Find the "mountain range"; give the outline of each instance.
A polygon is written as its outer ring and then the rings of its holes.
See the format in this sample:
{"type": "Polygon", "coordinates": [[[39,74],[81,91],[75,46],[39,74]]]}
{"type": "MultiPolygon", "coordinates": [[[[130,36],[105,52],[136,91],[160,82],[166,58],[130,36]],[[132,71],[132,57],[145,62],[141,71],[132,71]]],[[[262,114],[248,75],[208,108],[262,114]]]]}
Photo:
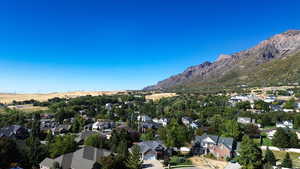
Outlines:
{"type": "Polygon", "coordinates": [[[300,82],[300,30],[289,30],[285,32],[275,35],[253,47],[233,54],[221,54],[215,62],[205,62],[201,64],[187,68],[184,72],[177,74],[159,82],[155,85],[145,87],[144,90],[188,89],[198,89],[204,87],[220,87],[231,86],[240,84],[253,85],[271,85],[291,83],[300,82]]]}

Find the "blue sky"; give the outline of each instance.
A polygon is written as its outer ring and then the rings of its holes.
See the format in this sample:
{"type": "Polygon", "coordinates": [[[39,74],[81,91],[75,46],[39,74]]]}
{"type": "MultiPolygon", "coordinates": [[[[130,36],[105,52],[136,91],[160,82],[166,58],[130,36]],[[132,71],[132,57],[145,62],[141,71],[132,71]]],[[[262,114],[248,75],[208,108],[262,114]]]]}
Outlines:
{"type": "Polygon", "coordinates": [[[291,29],[300,29],[300,15],[299,11],[300,1],[296,0],[213,0],[207,1],[201,0],[75,0],[0,0],[0,11],[0,92],[44,92],[86,90],[107,90],[140,89],[182,71],[187,67],[216,59],[220,53],[228,54],[251,47],[260,41],[278,33],[291,29]]]}

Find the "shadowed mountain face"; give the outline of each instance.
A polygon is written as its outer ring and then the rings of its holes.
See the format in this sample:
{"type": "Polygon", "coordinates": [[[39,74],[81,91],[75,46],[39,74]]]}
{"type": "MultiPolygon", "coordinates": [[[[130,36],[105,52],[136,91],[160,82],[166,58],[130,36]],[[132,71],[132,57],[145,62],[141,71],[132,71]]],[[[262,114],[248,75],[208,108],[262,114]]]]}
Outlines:
{"type": "Polygon", "coordinates": [[[263,41],[254,47],[240,52],[229,55],[220,55],[218,59],[213,63],[207,62],[194,66],[188,68],[183,72],[161,81],[155,85],[144,88],[147,90],[168,89],[181,88],[196,88],[200,86],[207,86],[214,85],[219,86],[243,83],[252,84],[257,83],[263,84],[266,79],[272,78],[272,72],[277,72],[280,74],[274,75],[283,79],[272,80],[271,83],[280,83],[290,81],[298,81],[300,65],[295,64],[300,62],[300,56],[298,52],[300,52],[300,30],[289,30],[289,31],[276,35],[268,39],[263,41]],[[278,71],[282,61],[288,70],[278,71]],[[282,75],[286,71],[295,72],[286,77],[282,75]],[[259,74],[266,77],[257,77],[257,73],[259,74]]]}

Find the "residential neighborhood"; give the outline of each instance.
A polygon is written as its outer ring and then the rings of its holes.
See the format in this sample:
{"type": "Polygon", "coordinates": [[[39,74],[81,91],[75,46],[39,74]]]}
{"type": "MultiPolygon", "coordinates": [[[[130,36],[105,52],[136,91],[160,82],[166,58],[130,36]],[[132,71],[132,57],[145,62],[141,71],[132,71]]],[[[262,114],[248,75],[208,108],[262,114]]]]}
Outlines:
{"type": "MultiPolygon", "coordinates": [[[[188,168],[198,169],[220,167],[238,169],[247,164],[242,160],[253,153],[253,158],[260,163],[254,165],[270,164],[275,167],[281,167],[283,160],[283,155],[291,153],[291,158],[295,168],[300,167],[300,117],[297,113],[299,109],[299,98],[292,95],[287,100],[278,100],[279,96],[275,94],[270,98],[255,94],[247,95],[210,95],[206,96],[200,95],[178,95],[153,102],[145,99],[144,93],[135,93],[134,96],[129,95],[101,96],[86,96],[70,99],[55,99],[55,102],[38,102],[34,104],[48,105],[48,110],[25,113],[17,109],[4,108],[10,114],[2,114],[1,122],[0,137],[5,142],[16,145],[16,151],[23,155],[37,152],[38,156],[33,156],[31,161],[23,162],[10,158],[11,162],[7,163],[8,166],[25,168],[25,164],[33,165],[42,169],[51,169],[55,166],[65,169],[99,168],[112,167],[117,164],[125,167],[133,164],[133,158],[139,159],[140,163],[135,162],[135,166],[140,164],[143,168],[153,168],[161,169],[168,167],[184,166],[188,168]],[[269,161],[264,156],[266,152],[273,154],[275,161],[269,161]],[[26,149],[32,144],[38,145],[36,149],[26,149]],[[277,105],[282,110],[273,109],[272,105],[277,105]],[[158,108],[162,105],[166,106],[164,110],[158,108]],[[283,111],[284,107],[293,111],[283,111]]],[[[300,91],[296,88],[291,90],[295,93],[300,91]]]]}

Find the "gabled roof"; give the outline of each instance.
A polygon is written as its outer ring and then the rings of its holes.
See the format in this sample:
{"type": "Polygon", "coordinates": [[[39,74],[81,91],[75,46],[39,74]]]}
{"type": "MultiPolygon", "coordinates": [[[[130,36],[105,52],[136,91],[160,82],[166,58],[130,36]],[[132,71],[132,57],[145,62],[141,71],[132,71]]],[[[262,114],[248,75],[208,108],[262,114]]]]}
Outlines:
{"type": "Polygon", "coordinates": [[[143,141],[145,142],[141,142],[137,144],[140,148],[140,152],[143,153],[147,152],[151,150],[155,150],[156,148],[161,147],[164,149],[166,149],[166,147],[163,143],[162,141],[143,141]]]}
{"type": "Polygon", "coordinates": [[[60,156],[55,159],[45,158],[40,164],[40,166],[43,166],[52,167],[52,166],[54,162],[58,162],[62,168],[63,169],[71,169],[69,168],[76,169],[92,169],[96,161],[102,157],[110,156],[111,152],[109,151],[104,149],[100,149],[89,146],[85,146],[85,147],[78,150],[72,153],[65,154],[60,156]]]}
{"type": "Polygon", "coordinates": [[[195,138],[195,142],[194,140],[195,144],[197,142],[201,143],[207,138],[211,138],[209,139],[213,140],[216,145],[221,144],[222,144],[228,148],[228,149],[232,149],[233,147],[234,140],[233,138],[225,137],[218,136],[214,135],[210,135],[204,134],[200,136],[196,136],[195,138]]]}
{"type": "Polygon", "coordinates": [[[12,125],[10,126],[4,127],[0,129],[0,137],[4,137],[3,136],[7,137],[11,137],[17,133],[18,131],[19,130],[25,128],[19,125],[12,125]]]}

